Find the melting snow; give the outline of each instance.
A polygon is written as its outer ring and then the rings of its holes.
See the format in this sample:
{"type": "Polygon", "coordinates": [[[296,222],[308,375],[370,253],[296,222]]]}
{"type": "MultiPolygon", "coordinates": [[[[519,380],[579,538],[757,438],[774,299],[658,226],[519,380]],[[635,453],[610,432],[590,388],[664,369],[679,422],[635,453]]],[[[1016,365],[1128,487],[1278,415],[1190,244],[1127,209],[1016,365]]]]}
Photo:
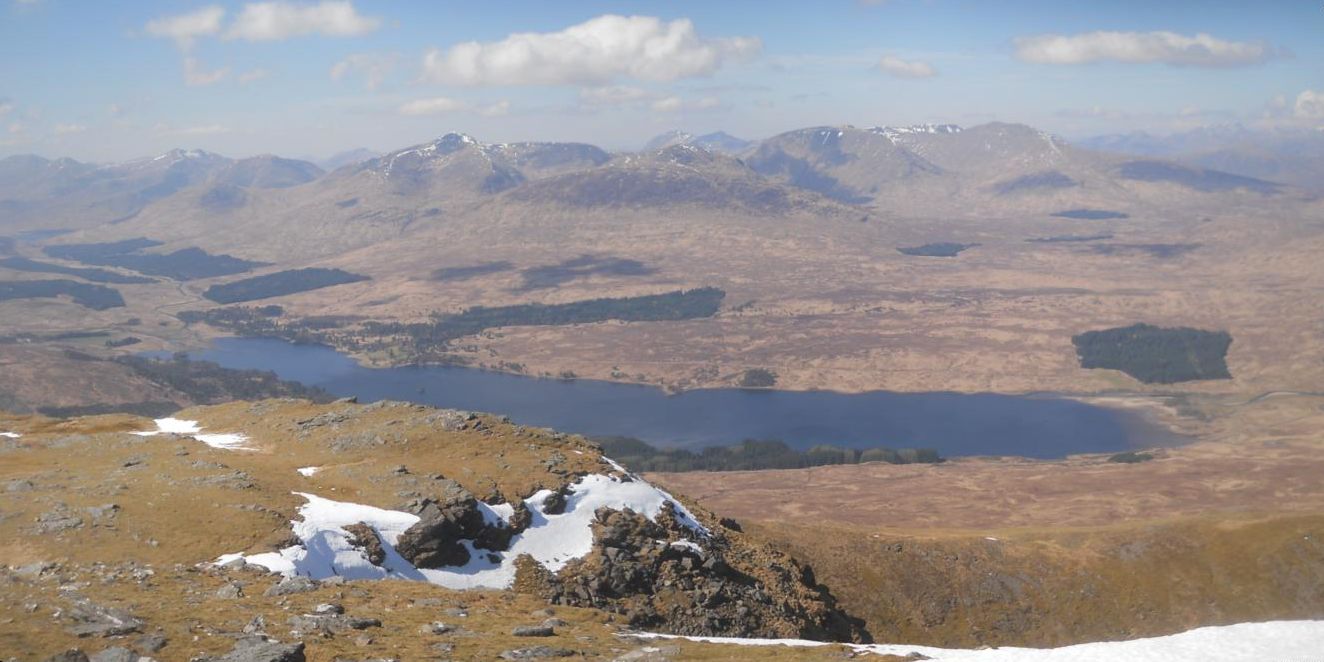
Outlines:
{"type": "MultiPolygon", "coordinates": [[[[679,521],[703,538],[709,534],[683,506],[663,491],[641,480],[590,474],[572,486],[563,514],[545,514],[544,501],[554,493],[543,489],[523,501],[531,514],[531,524],[524,532],[513,537],[509,550],[495,553],[473,548],[473,541],[461,541],[472,557],[467,565],[434,569],[417,569],[393,549],[400,535],[420,519],[414,514],[331,500],[305,493],[297,493],[308,501],[299,511],[303,521],[292,521],[293,532],[304,543],[275,552],[251,555],[227,554],[216,559],[219,564],[238,558],[287,575],[302,575],[320,579],[338,575],[350,579],[395,578],[425,581],[455,589],[480,588],[508,588],[515,578],[514,560],[526,553],[553,572],[591,552],[593,540],[590,526],[597,508],[628,509],[654,519],[668,501],[674,504],[679,521]],[[363,521],[377,530],[384,543],[386,557],[381,567],[370,564],[361,551],[352,547],[342,527],[363,521]]],[[[488,523],[507,522],[515,510],[511,504],[481,507],[488,523]]]]}
{"type": "MultiPolygon", "coordinates": [[[[1172,635],[1123,641],[1095,642],[1050,649],[1039,649],[1006,647],[974,650],[891,644],[850,645],[856,652],[901,656],[917,653],[937,662],[1114,662],[1120,660],[1131,662],[1266,662],[1272,660],[1298,660],[1317,659],[1324,646],[1324,621],[1275,621],[1199,628],[1172,635]]],[[[753,646],[824,646],[823,642],[787,639],[747,639],[716,637],[681,637],[673,635],[645,634],[639,636],[652,639],[678,639],[753,646]]]]}
{"type": "Polygon", "coordinates": [[[159,429],[152,431],[133,432],[133,434],[146,437],[162,434],[176,434],[189,435],[202,442],[212,447],[232,450],[252,450],[246,446],[249,437],[238,433],[212,434],[202,434],[198,422],[172,418],[161,418],[154,421],[159,429]]]}
{"type": "Polygon", "coordinates": [[[322,467],[312,466],[304,467],[296,469],[298,473],[306,477],[310,477],[314,475],[320,471],[322,467]]]}
{"type": "Polygon", "coordinates": [[[14,438],[15,439],[21,437],[20,433],[8,432],[0,432],[0,437],[14,438]]]}

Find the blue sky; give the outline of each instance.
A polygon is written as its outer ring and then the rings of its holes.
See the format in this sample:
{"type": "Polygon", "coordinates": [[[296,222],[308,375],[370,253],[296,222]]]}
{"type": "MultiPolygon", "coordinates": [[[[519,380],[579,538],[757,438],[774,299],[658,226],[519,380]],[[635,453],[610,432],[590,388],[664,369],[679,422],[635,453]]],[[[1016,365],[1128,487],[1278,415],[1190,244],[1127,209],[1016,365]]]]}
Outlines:
{"type": "Polygon", "coordinates": [[[1160,132],[1235,122],[1261,126],[1324,126],[1324,4],[1317,2],[983,2],[952,0],[684,1],[660,2],[398,2],[379,0],[317,0],[258,2],[77,2],[70,0],[0,0],[0,91],[0,155],[27,152],[102,161],[150,155],[172,147],[197,147],[235,156],[272,152],[288,156],[323,157],[350,148],[394,149],[459,129],[486,141],[579,140],[617,149],[635,148],[653,134],[672,128],[756,138],[810,125],[1022,122],[1072,137],[1139,129],[1160,132]]]}

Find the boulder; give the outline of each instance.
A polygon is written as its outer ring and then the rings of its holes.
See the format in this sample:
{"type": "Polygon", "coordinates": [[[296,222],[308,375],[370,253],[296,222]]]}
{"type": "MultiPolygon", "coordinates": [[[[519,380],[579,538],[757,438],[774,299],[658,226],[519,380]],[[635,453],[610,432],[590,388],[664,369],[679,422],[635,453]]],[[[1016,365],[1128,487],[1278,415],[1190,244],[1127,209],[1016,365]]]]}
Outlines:
{"type": "Polygon", "coordinates": [[[67,613],[67,617],[71,622],[67,629],[70,633],[80,637],[106,637],[123,635],[139,631],[143,624],[141,620],[121,608],[100,606],[84,600],[75,604],[67,613]]]}
{"type": "MultiPolygon", "coordinates": [[[[406,509],[420,517],[419,521],[400,535],[395,546],[397,552],[417,568],[436,568],[468,564],[470,557],[468,550],[461,544],[462,540],[480,540],[488,528],[477,500],[472,494],[453,481],[444,479],[441,500],[425,499],[407,505],[406,509]]],[[[500,541],[483,540],[484,545],[500,541]]]]}
{"type": "Polygon", "coordinates": [[[299,576],[283,578],[280,582],[267,589],[264,594],[267,597],[273,597],[289,595],[313,591],[318,588],[318,583],[310,578],[299,576]]]}
{"type": "Polygon", "coordinates": [[[137,654],[126,648],[120,647],[111,647],[103,650],[90,656],[89,662],[135,662],[140,658],[137,654]]]}
{"type": "Polygon", "coordinates": [[[382,541],[377,531],[369,525],[363,522],[342,527],[349,535],[348,542],[354,547],[361,550],[368,561],[374,565],[379,566],[385,561],[386,555],[382,541]]]}
{"type": "Polygon", "coordinates": [[[299,642],[284,644],[269,640],[263,637],[250,637],[239,638],[232,650],[228,653],[218,658],[195,658],[195,662],[306,662],[303,642],[299,642]]]}
{"type": "Polygon", "coordinates": [[[554,627],[545,625],[527,625],[525,626],[517,626],[512,631],[512,636],[523,637],[550,637],[555,635],[554,627]]]}
{"type": "Polygon", "coordinates": [[[562,657],[569,657],[577,655],[575,651],[562,648],[557,648],[544,645],[517,649],[508,650],[501,653],[499,657],[505,660],[523,660],[562,657]]]}

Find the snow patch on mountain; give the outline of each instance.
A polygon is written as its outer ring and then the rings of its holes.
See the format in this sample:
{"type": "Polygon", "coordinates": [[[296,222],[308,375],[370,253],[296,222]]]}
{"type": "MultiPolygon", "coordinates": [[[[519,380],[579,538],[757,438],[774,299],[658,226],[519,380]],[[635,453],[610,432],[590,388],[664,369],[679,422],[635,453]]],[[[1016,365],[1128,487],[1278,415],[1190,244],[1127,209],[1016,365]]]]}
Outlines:
{"type": "MultiPolygon", "coordinates": [[[[307,500],[291,528],[302,543],[276,552],[248,555],[236,553],[221,555],[215,562],[224,563],[240,558],[288,576],[300,575],[318,579],[340,576],[350,579],[405,579],[429,582],[453,589],[489,588],[498,589],[508,588],[515,579],[515,560],[525,553],[554,573],[571,561],[586,556],[593,548],[592,524],[597,508],[629,509],[653,520],[671,502],[678,520],[703,541],[710,534],[695,517],[669,494],[633,476],[588,475],[572,485],[562,514],[545,513],[545,503],[555,492],[543,489],[523,501],[532,516],[530,526],[512,538],[509,549],[500,553],[476,548],[471,540],[460,542],[471,555],[466,565],[434,569],[419,569],[400,556],[394,548],[400,536],[420,519],[411,513],[331,500],[307,493],[295,493],[307,500]],[[376,530],[383,543],[385,558],[380,566],[371,564],[361,550],[352,546],[344,527],[362,522],[376,530]]],[[[515,512],[512,504],[479,505],[489,525],[506,526],[515,512]]]]}
{"type": "Polygon", "coordinates": [[[167,417],[153,421],[157,426],[157,430],[132,432],[136,435],[146,437],[168,434],[189,435],[203,443],[216,448],[231,450],[253,450],[246,445],[249,440],[247,436],[239,433],[217,433],[202,434],[198,422],[167,417]]]}
{"type": "Polygon", "coordinates": [[[868,132],[884,136],[895,143],[904,136],[923,134],[935,135],[960,133],[963,129],[959,126],[954,124],[935,124],[928,123],[916,125],[898,127],[886,126],[877,126],[867,129],[868,132]]]}
{"type": "Polygon", "coordinates": [[[19,433],[9,432],[0,432],[0,437],[3,437],[15,439],[22,437],[19,433]]]}
{"type": "MultiPolygon", "coordinates": [[[[854,652],[905,657],[915,653],[935,662],[1114,662],[1120,660],[1131,662],[1264,662],[1270,660],[1303,660],[1316,658],[1324,647],[1324,621],[1271,621],[1199,628],[1171,635],[1121,641],[1093,642],[1049,649],[1007,647],[980,649],[949,649],[899,644],[849,644],[854,652]]],[[[813,647],[831,645],[823,642],[789,639],[746,639],[722,637],[691,637],[650,633],[627,635],[649,639],[676,639],[748,646],[813,647]]]]}

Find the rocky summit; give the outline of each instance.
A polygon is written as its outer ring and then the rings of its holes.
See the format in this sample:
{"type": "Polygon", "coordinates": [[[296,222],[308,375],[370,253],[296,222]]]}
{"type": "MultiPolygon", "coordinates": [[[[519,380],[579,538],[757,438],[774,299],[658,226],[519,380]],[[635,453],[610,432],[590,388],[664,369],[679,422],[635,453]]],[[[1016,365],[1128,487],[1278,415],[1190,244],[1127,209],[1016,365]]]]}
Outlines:
{"type": "MultiPolygon", "coordinates": [[[[278,661],[372,659],[527,659],[565,655],[609,658],[649,649],[628,636],[640,632],[867,642],[862,623],[844,612],[809,568],[724,520],[632,475],[584,438],[516,425],[503,418],[392,402],[319,404],[288,399],[193,408],[159,420],[117,415],[65,419],[7,416],[0,421],[7,434],[0,471],[0,585],[0,647],[10,659],[278,661]]],[[[660,658],[717,645],[685,641],[660,658]]]]}

